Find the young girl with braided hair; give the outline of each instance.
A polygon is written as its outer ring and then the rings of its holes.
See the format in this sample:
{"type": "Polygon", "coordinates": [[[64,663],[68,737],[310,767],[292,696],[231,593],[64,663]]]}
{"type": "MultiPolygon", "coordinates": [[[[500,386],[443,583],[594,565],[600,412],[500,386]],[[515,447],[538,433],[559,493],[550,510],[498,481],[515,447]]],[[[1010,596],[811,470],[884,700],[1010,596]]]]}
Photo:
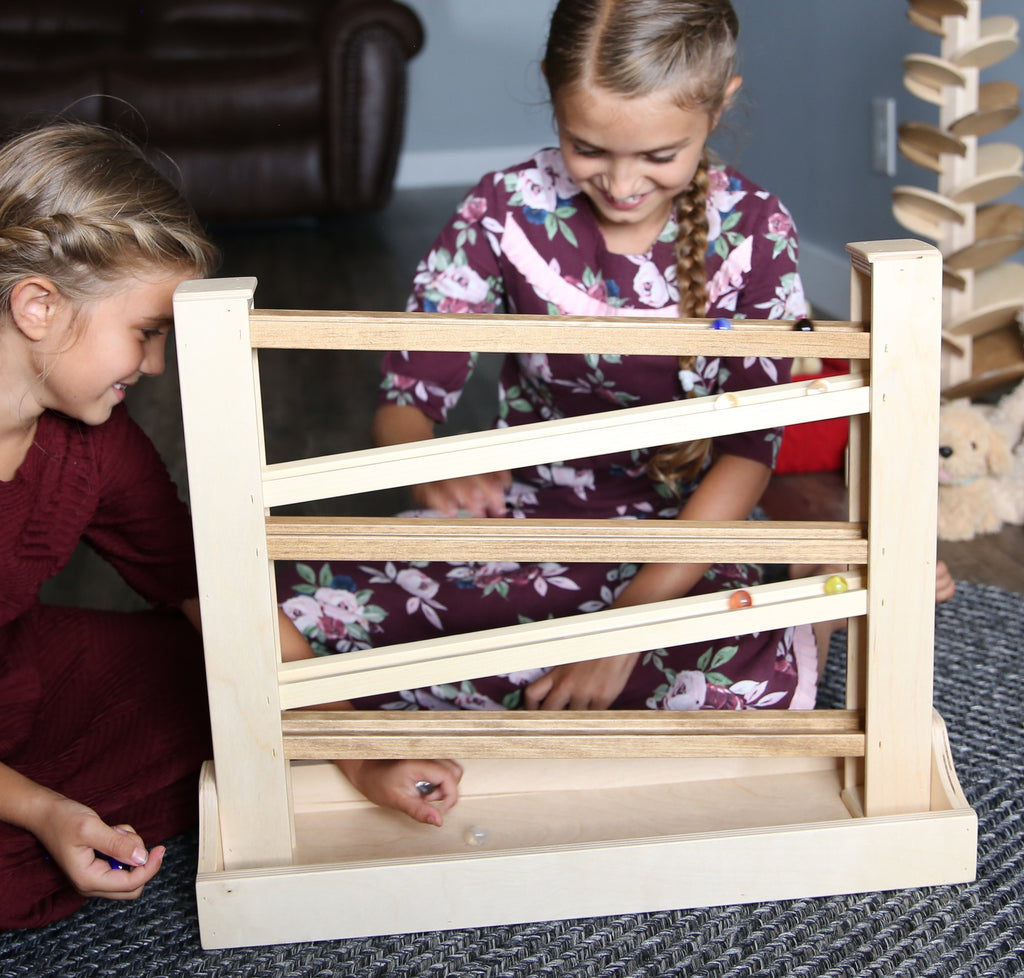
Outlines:
{"type": "Polygon", "coordinates": [[[133,899],[158,870],[165,850],[156,843],[196,823],[198,767],[211,755],[190,521],[156,450],[125,412],[125,393],[141,378],[161,374],[175,288],[183,279],[205,276],[217,257],[190,208],[134,145],[106,130],[82,124],[57,124],[29,132],[0,148],[0,561],[0,929],[44,924],[74,911],[87,896],[133,899]],[[41,604],[40,587],[66,564],[80,540],[109,561],[156,610],[126,613],[41,604]]]}
{"type": "MultiPolygon", "coordinates": [[[[729,0],[560,0],[553,13],[543,67],[557,125],[558,145],[486,177],[470,192],[416,271],[409,311],[600,316],[799,318],[805,314],[793,221],[781,202],[736,171],[713,161],[705,144],[741,85],[735,66],[738,21],[729,0]]],[[[341,652],[421,638],[750,586],[759,581],[759,567],[731,564],[531,564],[511,562],[279,567],[279,599],[298,628],[320,652],[341,652]]],[[[689,644],[683,622],[677,646],[655,650],[357,700],[357,708],[464,709],[588,709],[811,708],[817,678],[814,639],[808,626],[689,644]]],[[[738,520],[749,516],[767,484],[782,434],[775,429],[693,442],[628,452],[415,486],[416,504],[436,515],[738,520]]],[[[775,358],[575,355],[508,355],[500,372],[498,427],[788,382],[790,362],[775,358]]],[[[374,434],[379,445],[428,439],[456,401],[476,359],[460,354],[398,352],[386,355],[374,434]]],[[[388,789],[378,767],[349,765],[348,775],[367,796],[421,817],[414,770],[393,764],[388,789]]],[[[455,786],[444,782],[439,795],[449,805],[455,786]]]]}

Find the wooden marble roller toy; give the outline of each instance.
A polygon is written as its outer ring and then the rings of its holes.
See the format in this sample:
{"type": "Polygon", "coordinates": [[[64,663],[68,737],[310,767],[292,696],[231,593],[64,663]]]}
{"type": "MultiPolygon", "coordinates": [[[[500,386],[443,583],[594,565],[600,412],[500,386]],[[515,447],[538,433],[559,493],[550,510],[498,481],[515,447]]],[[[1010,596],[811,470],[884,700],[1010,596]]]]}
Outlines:
{"type": "Polygon", "coordinates": [[[737,320],[728,331],[709,329],[709,321],[254,310],[254,278],[186,282],[175,294],[175,323],[214,745],[202,777],[200,852],[196,886],[201,939],[210,948],[435,930],[955,883],[975,877],[977,822],[956,780],[945,728],[932,705],[942,254],[928,243],[903,240],[852,244],[850,319],[797,330],[792,322],[737,320]],[[851,371],[811,390],[809,382],[643,407],[268,465],[263,438],[259,351],[294,348],[762,355],[849,358],[851,371]],[[554,521],[285,516],[279,507],[468,473],[677,441],[681,426],[692,438],[849,416],[849,519],[841,522],[554,521]],[[273,560],[316,559],[739,561],[845,564],[845,573],[751,587],[744,598],[700,596],[283,664],[279,658],[273,560]],[[848,619],[845,706],[811,711],[377,712],[317,710],[317,705],[357,696],[652,648],[685,630],[694,640],[838,618],[848,619]],[[461,799],[439,830],[369,804],[350,787],[330,758],[452,756],[465,764],[461,799]]]}

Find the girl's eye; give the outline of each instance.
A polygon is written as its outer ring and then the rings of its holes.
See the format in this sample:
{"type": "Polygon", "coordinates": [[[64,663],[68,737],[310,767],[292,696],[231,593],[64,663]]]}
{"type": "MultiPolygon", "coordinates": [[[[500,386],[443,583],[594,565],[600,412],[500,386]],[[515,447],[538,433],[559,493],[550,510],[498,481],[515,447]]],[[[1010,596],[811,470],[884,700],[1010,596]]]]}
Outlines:
{"type": "Polygon", "coordinates": [[[162,328],[142,328],[142,334],[145,340],[150,340],[162,336],[164,332],[162,328]]]}
{"type": "Polygon", "coordinates": [[[661,164],[671,163],[676,159],[675,154],[668,155],[648,155],[647,159],[652,163],[661,164]]]}
{"type": "Polygon", "coordinates": [[[596,149],[577,146],[574,146],[573,149],[576,154],[585,157],[597,157],[601,155],[601,151],[596,149]]]}

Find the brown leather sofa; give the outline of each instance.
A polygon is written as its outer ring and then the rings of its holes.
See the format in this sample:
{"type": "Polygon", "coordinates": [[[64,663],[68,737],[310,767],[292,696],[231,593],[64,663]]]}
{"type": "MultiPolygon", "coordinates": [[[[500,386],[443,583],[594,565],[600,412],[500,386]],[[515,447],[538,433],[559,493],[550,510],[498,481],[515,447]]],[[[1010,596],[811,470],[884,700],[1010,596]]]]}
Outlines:
{"type": "Polygon", "coordinates": [[[4,0],[0,4],[0,134],[6,135],[59,114],[115,126],[141,142],[160,167],[173,173],[203,219],[273,218],[379,209],[390,197],[403,133],[407,62],[422,46],[423,29],[414,11],[396,0],[97,0],[4,0]]]}

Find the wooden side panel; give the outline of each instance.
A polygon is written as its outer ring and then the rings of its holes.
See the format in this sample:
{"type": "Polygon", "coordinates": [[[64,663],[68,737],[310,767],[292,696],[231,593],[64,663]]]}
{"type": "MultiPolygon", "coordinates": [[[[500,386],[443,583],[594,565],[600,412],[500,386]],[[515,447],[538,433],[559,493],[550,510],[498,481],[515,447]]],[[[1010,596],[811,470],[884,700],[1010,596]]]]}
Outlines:
{"type": "Polygon", "coordinates": [[[265,511],[262,496],[260,405],[248,329],[248,320],[255,279],[184,283],[174,295],[175,322],[192,513],[197,559],[210,706],[225,865],[230,868],[285,864],[291,860],[291,829],[286,764],[283,751],[277,674],[279,657],[276,609],[265,539],[265,511]]]}
{"type": "Polygon", "coordinates": [[[871,253],[871,438],[868,483],[869,568],[868,572],[867,661],[865,681],[866,733],[864,808],[866,815],[927,811],[930,795],[930,773],[934,624],[939,388],[939,351],[941,335],[941,258],[936,251],[913,242],[890,242],[887,251],[871,253]]]}

